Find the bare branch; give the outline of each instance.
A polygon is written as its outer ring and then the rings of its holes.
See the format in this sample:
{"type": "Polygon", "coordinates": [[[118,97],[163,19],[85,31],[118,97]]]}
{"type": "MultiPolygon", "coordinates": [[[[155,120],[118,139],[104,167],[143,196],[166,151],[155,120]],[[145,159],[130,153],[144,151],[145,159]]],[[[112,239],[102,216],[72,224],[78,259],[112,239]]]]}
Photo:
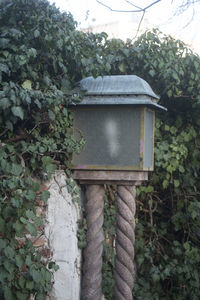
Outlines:
{"type": "Polygon", "coordinates": [[[126,2],[132,6],[133,6],[138,9],[142,10],[142,8],[138,6],[137,6],[128,0],[123,0],[126,2]]]}
{"type": "Polygon", "coordinates": [[[144,18],[145,12],[147,11],[143,11],[143,13],[139,23],[138,26],[136,33],[136,35],[130,40],[132,41],[136,38],[139,32],[142,22],[144,18]]]}
{"type": "Polygon", "coordinates": [[[99,0],[96,0],[96,2],[110,10],[114,12],[120,12],[133,13],[144,12],[151,7],[161,1],[163,0],[158,0],[154,1],[150,4],[147,6],[143,8],[138,7],[132,3],[130,1],[126,0],[125,1],[130,4],[136,8],[138,9],[132,10],[122,10],[114,9],[111,7],[107,5],[99,0]]]}

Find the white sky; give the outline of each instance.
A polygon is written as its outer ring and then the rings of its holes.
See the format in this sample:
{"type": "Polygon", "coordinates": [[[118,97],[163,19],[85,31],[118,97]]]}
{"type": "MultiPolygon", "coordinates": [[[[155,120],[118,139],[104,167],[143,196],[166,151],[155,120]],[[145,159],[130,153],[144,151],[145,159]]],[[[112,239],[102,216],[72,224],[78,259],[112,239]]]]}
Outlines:
{"type": "MultiPolygon", "coordinates": [[[[182,40],[193,48],[195,52],[200,53],[200,2],[192,6],[183,13],[178,15],[177,8],[185,0],[163,0],[149,8],[145,15],[145,20],[147,20],[149,29],[157,27],[164,33],[173,35],[175,37],[182,40]]],[[[71,12],[75,19],[79,24],[79,28],[86,28],[92,25],[105,24],[120,19],[123,25],[123,21],[132,16],[139,22],[142,13],[136,13],[132,14],[128,13],[119,13],[113,12],[99,4],[94,0],[48,0],[53,3],[63,11],[71,12]]],[[[125,1],[127,0],[101,0],[101,1],[114,9],[125,9],[129,10],[134,8],[125,1]]],[[[143,8],[154,0],[132,0],[133,3],[139,6],[143,3],[143,8]]],[[[145,22],[142,22],[141,29],[144,27],[145,22]]],[[[133,35],[128,38],[133,38],[133,35]]]]}

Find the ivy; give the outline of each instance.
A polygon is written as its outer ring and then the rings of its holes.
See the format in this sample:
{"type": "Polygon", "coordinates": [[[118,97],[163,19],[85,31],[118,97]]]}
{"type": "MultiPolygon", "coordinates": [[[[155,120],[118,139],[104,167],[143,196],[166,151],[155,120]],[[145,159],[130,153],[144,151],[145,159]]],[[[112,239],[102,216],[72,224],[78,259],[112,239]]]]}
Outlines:
{"type": "MultiPolygon", "coordinates": [[[[125,42],[118,40],[107,40],[105,47],[106,62],[105,69],[106,74],[135,74],[145,79],[160,97],[159,103],[167,107],[169,112],[162,114],[157,114],[155,137],[155,170],[149,176],[148,182],[137,188],[137,202],[135,256],[136,272],[133,293],[134,299],[171,299],[198,299],[200,294],[199,283],[199,246],[200,227],[199,208],[199,180],[200,162],[199,115],[200,111],[199,102],[200,87],[199,83],[200,73],[198,67],[200,63],[200,57],[195,54],[180,41],[164,35],[158,31],[146,32],[133,43],[129,41],[125,42]]],[[[113,289],[108,288],[107,283],[112,278],[113,267],[108,270],[104,267],[103,282],[103,289],[107,299],[113,299],[113,289]]],[[[107,224],[105,230],[114,230],[114,219],[112,223],[107,224]]],[[[104,259],[105,263],[115,254],[111,251],[104,259]]],[[[112,205],[107,207],[109,214],[112,209],[112,205]]]]}
{"type": "MultiPolygon", "coordinates": [[[[55,263],[48,259],[44,261],[36,251],[30,238],[36,236],[38,231],[43,225],[43,220],[36,215],[36,202],[41,199],[46,204],[49,197],[49,191],[41,191],[41,182],[49,178],[54,171],[58,168],[68,169],[70,158],[73,152],[79,152],[84,140],[76,141],[71,132],[73,117],[68,107],[70,103],[80,101],[82,95],[78,83],[82,77],[91,74],[97,76],[100,71],[102,62],[100,58],[102,48],[98,47],[106,36],[102,35],[88,35],[76,30],[76,23],[70,13],[61,13],[54,5],[50,5],[47,0],[3,0],[0,4],[0,158],[0,295],[0,299],[28,299],[31,294],[37,299],[44,299],[51,289],[53,272],[57,270],[55,263]]],[[[71,182],[69,188],[76,199],[79,191],[71,182]]]]}

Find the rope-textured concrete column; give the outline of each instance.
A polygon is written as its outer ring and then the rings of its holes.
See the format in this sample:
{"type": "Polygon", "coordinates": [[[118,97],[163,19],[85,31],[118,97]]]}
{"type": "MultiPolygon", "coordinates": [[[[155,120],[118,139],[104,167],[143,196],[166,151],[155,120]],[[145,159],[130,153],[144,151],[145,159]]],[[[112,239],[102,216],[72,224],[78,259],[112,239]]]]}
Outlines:
{"type": "Polygon", "coordinates": [[[133,300],[132,293],[134,278],[133,280],[134,268],[134,262],[133,264],[134,256],[135,226],[135,215],[136,207],[135,202],[136,190],[135,186],[118,186],[117,197],[117,220],[116,243],[115,271],[115,300],[133,300]]]}
{"type": "Polygon", "coordinates": [[[86,237],[87,241],[87,245],[83,253],[83,270],[82,291],[81,300],[100,300],[102,295],[101,286],[102,276],[101,272],[102,266],[102,255],[103,247],[102,242],[104,238],[102,229],[103,223],[104,193],[104,187],[100,185],[88,185],[86,191],[86,218],[88,227],[86,237]]]}

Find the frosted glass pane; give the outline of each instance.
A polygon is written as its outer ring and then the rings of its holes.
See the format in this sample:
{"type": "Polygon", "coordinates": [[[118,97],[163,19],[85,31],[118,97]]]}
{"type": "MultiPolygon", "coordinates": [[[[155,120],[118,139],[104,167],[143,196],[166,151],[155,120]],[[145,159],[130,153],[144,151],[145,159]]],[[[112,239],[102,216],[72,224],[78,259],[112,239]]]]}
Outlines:
{"type": "Polygon", "coordinates": [[[80,155],[73,155],[73,159],[72,164],[76,166],[86,167],[87,165],[102,166],[139,166],[140,162],[140,120],[141,108],[136,108],[127,107],[125,108],[99,108],[95,110],[90,108],[86,109],[79,109],[75,112],[74,123],[74,135],[81,136],[77,129],[81,131],[86,140],[86,144],[80,155]]]}

